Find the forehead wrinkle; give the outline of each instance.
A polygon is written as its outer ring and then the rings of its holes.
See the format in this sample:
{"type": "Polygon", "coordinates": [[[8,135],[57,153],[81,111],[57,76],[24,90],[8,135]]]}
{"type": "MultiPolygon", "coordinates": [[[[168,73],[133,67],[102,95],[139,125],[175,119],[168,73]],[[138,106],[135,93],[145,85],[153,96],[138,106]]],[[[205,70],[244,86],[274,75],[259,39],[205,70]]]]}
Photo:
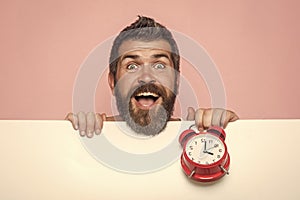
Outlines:
{"type": "Polygon", "coordinates": [[[162,51],[171,52],[171,48],[169,43],[166,41],[162,40],[158,40],[147,42],[143,41],[127,40],[128,41],[124,41],[120,46],[118,50],[118,55],[119,53],[120,57],[123,55],[133,51],[146,50],[158,50],[162,51]]]}

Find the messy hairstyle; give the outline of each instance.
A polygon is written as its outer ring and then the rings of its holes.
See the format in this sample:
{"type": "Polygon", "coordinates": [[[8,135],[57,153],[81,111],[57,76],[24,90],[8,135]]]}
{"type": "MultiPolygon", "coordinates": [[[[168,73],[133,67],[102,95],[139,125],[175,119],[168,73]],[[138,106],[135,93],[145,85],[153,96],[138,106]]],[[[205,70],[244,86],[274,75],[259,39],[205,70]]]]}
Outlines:
{"type": "Polygon", "coordinates": [[[151,18],[142,16],[138,16],[138,18],[135,22],[123,29],[115,39],[113,43],[110,55],[109,64],[109,73],[112,74],[116,82],[116,77],[118,61],[120,56],[118,52],[121,45],[124,41],[131,40],[151,41],[158,40],[165,40],[170,44],[171,48],[171,59],[173,63],[175,71],[179,72],[179,64],[180,60],[179,51],[176,43],[170,31],[164,26],[160,24],[151,18]]]}

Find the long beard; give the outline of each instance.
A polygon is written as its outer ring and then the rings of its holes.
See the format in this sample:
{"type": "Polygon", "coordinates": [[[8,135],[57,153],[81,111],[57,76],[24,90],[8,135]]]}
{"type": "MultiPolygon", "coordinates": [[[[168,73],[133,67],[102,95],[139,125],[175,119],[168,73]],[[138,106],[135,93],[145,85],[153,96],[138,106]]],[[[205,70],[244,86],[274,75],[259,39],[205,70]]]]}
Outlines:
{"type": "Polygon", "coordinates": [[[116,86],[115,92],[118,110],[121,116],[126,122],[131,129],[137,133],[147,135],[156,135],[165,129],[167,123],[173,113],[176,96],[173,92],[169,91],[169,97],[167,92],[168,88],[160,87],[154,84],[147,84],[139,87],[130,91],[127,97],[122,97],[120,92],[116,86]],[[160,94],[161,99],[162,97],[162,102],[158,104],[158,103],[153,106],[150,110],[144,110],[136,107],[131,100],[137,93],[142,92],[152,92],[152,91],[160,94]]]}

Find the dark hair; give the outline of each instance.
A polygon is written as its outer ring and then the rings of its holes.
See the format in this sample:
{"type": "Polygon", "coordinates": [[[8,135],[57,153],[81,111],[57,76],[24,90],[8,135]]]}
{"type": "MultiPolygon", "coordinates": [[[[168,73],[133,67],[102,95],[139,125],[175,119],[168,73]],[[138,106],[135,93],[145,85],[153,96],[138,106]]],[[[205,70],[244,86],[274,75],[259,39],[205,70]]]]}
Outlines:
{"type": "Polygon", "coordinates": [[[176,43],[170,31],[164,26],[160,24],[153,19],[148,17],[138,16],[138,18],[135,22],[123,29],[115,39],[111,50],[109,64],[109,68],[110,74],[112,74],[115,78],[117,70],[117,67],[120,55],[118,55],[119,48],[124,41],[131,40],[137,40],[148,41],[159,40],[161,39],[166,41],[170,44],[171,48],[171,59],[173,63],[175,70],[179,72],[179,67],[180,57],[178,48],[176,43]]]}

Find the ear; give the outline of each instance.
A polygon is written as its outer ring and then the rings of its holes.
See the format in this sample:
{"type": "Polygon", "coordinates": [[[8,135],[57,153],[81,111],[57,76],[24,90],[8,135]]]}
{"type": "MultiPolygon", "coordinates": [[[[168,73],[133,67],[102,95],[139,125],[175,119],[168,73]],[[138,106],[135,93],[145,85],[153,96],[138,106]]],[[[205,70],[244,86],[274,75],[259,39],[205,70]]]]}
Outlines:
{"type": "Polygon", "coordinates": [[[112,94],[114,95],[115,80],[114,75],[111,73],[109,73],[108,77],[108,81],[112,94]]]}

